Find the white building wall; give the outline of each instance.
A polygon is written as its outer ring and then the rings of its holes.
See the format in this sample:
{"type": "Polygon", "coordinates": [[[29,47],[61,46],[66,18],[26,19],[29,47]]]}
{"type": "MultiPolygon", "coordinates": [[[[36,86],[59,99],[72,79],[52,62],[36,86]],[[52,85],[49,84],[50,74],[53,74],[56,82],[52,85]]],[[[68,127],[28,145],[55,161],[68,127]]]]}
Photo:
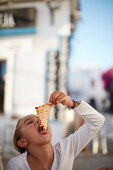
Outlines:
{"type": "Polygon", "coordinates": [[[72,98],[75,98],[79,100],[82,99],[89,103],[91,99],[94,99],[95,101],[96,106],[98,110],[102,111],[103,110],[103,106],[107,108],[108,96],[108,95],[104,88],[103,88],[101,76],[102,72],[102,70],[97,67],[91,68],[90,66],[86,68],[81,68],[77,69],[71,73],[71,76],[69,82],[69,88],[72,94],[72,98]],[[103,102],[104,99],[106,102],[106,106],[103,102]],[[95,83],[93,84],[92,85],[92,80],[95,83]]]}
{"type": "Polygon", "coordinates": [[[5,114],[7,115],[16,114],[25,115],[30,113],[34,113],[35,111],[34,107],[43,104],[45,101],[45,90],[46,86],[45,84],[46,70],[47,62],[46,64],[47,51],[54,51],[59,49],[59,36],[68,36],[70,33],[70,24],[69,26],[70,18],[70,2],[68,1],[62,1],[58,10],[55,11],[55,18],[54,25],[51,25],[50,16],[50,12],[46,4],[47,3],[42,2],[23,4],[14,5],[13,8],[20,7],[24,8],[25,7],[33,7],[37,8],[37,33],[29,35],[18,35],[12,36],[0,37],[0,61],[3,57],[7,63],[7,68],[6,73],[7,71],[6,85],[4,105],[5,114]]]}

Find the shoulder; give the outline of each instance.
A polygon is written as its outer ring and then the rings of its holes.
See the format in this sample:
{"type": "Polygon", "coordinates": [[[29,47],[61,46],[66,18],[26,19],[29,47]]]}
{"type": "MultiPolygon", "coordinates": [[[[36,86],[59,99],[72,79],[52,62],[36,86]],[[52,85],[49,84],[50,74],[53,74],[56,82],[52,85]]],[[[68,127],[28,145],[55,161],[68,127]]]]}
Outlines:
{"type": "Polygon", "coordinates": [[[23,160],[26,158],[27,152],[24,153],[19,155],[9,160],[11,161],[8,162],[12,162],[17,161],[22,159],[23,160]]]}
{"type": "Polygon", "coordinates": [[[7,165],[6,170],[13,170],[18,169],[16,168],[20,166],[20,161],[22,166],[22,164],[25,164],[26,160],[26,154],[28,153],[24,153],[22,154],[21,154],[9,160],[7,165]]]}

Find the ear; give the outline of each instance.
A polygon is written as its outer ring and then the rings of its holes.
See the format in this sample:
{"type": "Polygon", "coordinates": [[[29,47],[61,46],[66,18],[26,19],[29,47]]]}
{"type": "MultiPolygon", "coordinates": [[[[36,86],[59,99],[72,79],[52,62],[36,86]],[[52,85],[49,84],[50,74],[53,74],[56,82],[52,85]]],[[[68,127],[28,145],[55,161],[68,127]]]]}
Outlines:
{"type": "Polygon", "coordinates": [[[22,147],[26,147],[28,145],[28,141],[25,139],[20,139],[18,142],[18,146],[22,147]]]}

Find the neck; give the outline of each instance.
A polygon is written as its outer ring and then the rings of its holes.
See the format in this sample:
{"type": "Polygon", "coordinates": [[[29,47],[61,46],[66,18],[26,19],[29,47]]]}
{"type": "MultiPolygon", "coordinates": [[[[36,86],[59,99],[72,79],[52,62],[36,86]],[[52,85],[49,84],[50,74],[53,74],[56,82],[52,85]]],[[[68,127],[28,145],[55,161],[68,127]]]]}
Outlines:
{"type": "Polygon", "coordinates": [[[27,160],[29,165],[31,169],[35,169],[36,168],[32,168],[32,165],[37,168],[37,165],[41,166],[37,169],[50,169],[52,165],[53,161],[54,153],[53,148],[51,144],[51,143],[47,144],[38,146],[32,146],[29,150],[28,154],[27,155],[27,160]]]}

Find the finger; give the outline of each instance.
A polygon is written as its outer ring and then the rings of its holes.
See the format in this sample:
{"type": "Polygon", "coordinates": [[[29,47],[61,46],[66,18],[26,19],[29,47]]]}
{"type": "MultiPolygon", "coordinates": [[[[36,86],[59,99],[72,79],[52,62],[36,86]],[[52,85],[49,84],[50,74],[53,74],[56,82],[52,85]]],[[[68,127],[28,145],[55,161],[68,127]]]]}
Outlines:
{"type": "Polygon", "coordinates": [[[58,91],[55,90],[50,96],[49,101],[49,103],[54,104],[55,104],[55,96],[59,95],[58,94],[58,91]]]}
{"type": "Polygon", "coordinates": [[[54,105],[54,103],[53,100],[54,102],[53,96],[54,95],[51,95],[49,101],[50,104],[54,105]]]}
{"type": "Polygon", "coordinates": [[[65,93],[64,93],[60,91],[58,91],[57,95],[53,97],[55,97],[54,100],[55,98],[54,104],[58,104],[59,103],[59,99],[63,97],[64,96],[66,96],[65,93]]]}
{"type": "Polygon", "coordinates": [[[50,95],[49,99],[49,103],[52,104],[52,98],[53,94],[55,91],[50,95]]]}
{"type": "Polygon", "coordinates": [[[64,97],[60,98],[59,102],[63,104],[63,105],[67,105],[67,96],[62,96],[64,97]]]}
{"type": "Polygon", "coordinates": [[[64,97],[65,95],[66,94],[63,93],[59,94],[56,98],[55,103],[57,104],[60,100],[60,99],[64,97]]]}
{"type": "Polygon", "coordinates": [[[64,96],[63,92],[59,91],[56,91],[58,92],[54,94],[53,98],[53,102],[55,105],[59,103],[58,98],[60,98],[64,96]]]}

